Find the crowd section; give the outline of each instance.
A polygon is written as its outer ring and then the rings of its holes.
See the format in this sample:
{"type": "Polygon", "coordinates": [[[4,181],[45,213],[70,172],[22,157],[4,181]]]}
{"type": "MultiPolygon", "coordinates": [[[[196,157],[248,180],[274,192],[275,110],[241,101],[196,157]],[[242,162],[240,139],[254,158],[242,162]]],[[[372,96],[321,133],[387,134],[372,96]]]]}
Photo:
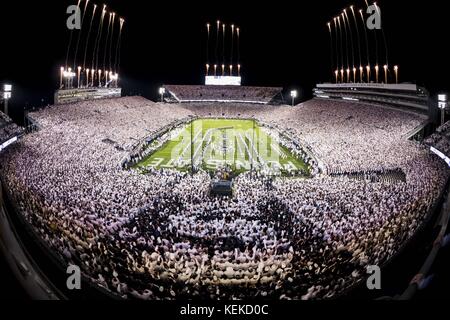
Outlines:
{"type": "Polygon", "coordinates": [[[263,115],[265,121],[270,121],[275,125],[289,132],[295,137],[309,146],[326,165],[329,174],[357,172],[379,172],[396,169],[401,165],[412,160],[417,155],[417,147],[404,139],[403,136],[426,120],[424,116],[366,104],[321,100],[311,100],[295,108],[284,107],[278,108],[273,117],[269,112],[263,115]]]}
{"type": "Polygon", "coordinates": [[[0,156],[0,175],[18,209],[50,248],[66,262],[79,265],[85,274],[98,284],[125,298],[150,299],[202,298],[211,299],[236,299],[253,297],[283,299],[309,299],[332,298],[365,277],[367,265],[383,264],[396,253],[418,228],[437,199],[448,177],[444,163],[422,146],[402,140],[402,135],[421,122],[420,116],[358,104],[312,100],[296,107],[254,107],[243,105],[164,105],[134,97],[53,107],[32,114],[43,129],[26,137],[0,156]],[[137,143],[172,123],[192,116],[256,118],[310,146],[326,165],[327,171],[309,178],[275,178],[246,172],[234,180],[235,191],[232,198],[213,198],[209,196],[210,176],[201,170],[195,174],[166,170],[147,170],[146,174],[121,167],[120,162],[131,153],[137,143]],[[331,176],[327,173],[343,172],[380,171],[403,170],[405,180],[361,180],[342,175],[331,176]]]}
{"type": "Polygon", "coordinates": [[[282,92],[282,88],[264,87],[252,87],[230,86],[197,86],[175,85],[168,85],[164,87],[172,97],[179,102],[208,101],[232,101],[239,102],[237,101],[248,102],[266,104],[273,100],[278,95],[282,92]]]}
{"type": "Polygon", "coordinates": [[[450,154],[450,122],[447,122],[436,130],[436,133],[435,133],[426,139],[425,139],[424,143],[429,146],[435,148],[444,154],[444,155],[449,156],[450,154]]]}
{"type": "Polygon", "coordinates": [[[14,123],[12,121],[9,117],[4,114],[4,113],[0,112],[0,145],[5,142],[13,138],[21,135],[24,133],[22,128],[21,128],[14,123]]]}

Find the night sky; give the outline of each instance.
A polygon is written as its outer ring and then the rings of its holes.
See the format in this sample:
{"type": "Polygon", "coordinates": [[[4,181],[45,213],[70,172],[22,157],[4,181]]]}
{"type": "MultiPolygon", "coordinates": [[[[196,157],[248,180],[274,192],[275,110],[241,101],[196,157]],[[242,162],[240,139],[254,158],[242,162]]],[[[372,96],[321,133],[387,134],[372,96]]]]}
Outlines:
{"type": "MultiPolygon", "coordinates": [[[[126,20],[122,45],[121,78],[125,94],[140,94],[156,100],[158,86],[162,84],[203,84],[205,58],[206,23],[218,20],[239,25],[241,29],[241,57],[243,84],[253,86],[278,86],[301,89],[303,99],[310,97],[313,85],[318,82],[331,81],[330,42],[327,23],[345,7],[353,4],[358,8],[365,7],[364,0],[296,1],[175,1],[95,0],[98,5],[105,3],[126,20]]],[[[14,1],[2,2],[0,14],[1,45],[0,82],[8,81],[14,85],[13,116],[17,117],[22,109],[50,103],[59,81],[59,67],[64,64],[69,32],[66,26],[66,8],[77,1],[58,0],[54,1],[14,1]]],[[[380,0],[379,4],[383,14],[383,26],[387,37],[390,65],[398,64],[400,68],[400,80],[426,86],[432,93],[449,90],[450,62],[444,48],[448,46],[449,20],[440,1],[425,1],[419,6],[415,2],[403,0],[380,0]]]]}

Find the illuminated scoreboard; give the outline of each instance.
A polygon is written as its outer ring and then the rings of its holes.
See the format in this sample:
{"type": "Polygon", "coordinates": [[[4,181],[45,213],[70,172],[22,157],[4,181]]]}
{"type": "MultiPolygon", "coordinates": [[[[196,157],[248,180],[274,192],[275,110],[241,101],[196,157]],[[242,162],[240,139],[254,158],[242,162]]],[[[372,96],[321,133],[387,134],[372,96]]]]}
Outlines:
{"type": "Polygon", "coordinates": [[[241,86],[241,77],[237,76],[206,76],[205,79],[205,85],[218,86],[241,86]]]}

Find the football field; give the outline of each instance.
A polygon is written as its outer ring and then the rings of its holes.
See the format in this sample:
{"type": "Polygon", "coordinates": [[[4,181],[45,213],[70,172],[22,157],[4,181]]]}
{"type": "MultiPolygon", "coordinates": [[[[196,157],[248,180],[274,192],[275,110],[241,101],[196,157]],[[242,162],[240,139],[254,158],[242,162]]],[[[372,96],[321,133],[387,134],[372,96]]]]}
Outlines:
{"type": "Polygon", "coordinates": [[[136,166],[143,168],[170,168],[184,171],[191,169],[191,160],[196,168],[201,168],[208,171],[214,171],[225,166],[229,167],[237,173],[253,170],[267,170],[281,173],[300,173],[304,175],[308,175],[308,167],[302,160],[293,156],[289,150],[280,144],[276,133],[270,132],[265,128],[259,126],[257,122],[252,120],[201,119],[174,130],[170,134],[170,139],[136,166]]]}

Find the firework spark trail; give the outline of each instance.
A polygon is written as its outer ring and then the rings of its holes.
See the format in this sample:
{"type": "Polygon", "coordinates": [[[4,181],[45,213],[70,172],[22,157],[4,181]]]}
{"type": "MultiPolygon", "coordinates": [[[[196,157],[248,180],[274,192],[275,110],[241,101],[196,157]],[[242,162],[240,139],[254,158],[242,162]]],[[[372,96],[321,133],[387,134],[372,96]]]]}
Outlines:
{"type": "Polygon", "coordinates": [[[90,36],[92,31],[93,22],[94,20],[97,7],[97,5],[94,5],[93,13],[91,19],[88,33],[87,37],[86,44],[84,52],[83,65],[83,69],[86,70],[86,63],[87,53],[89,45],[90,36]]]}
{"type": "MultiPolygon", "coordinates": [[[[73,28],[70,33],[68,47],[67,46],[66,56],[65,65],[65,69],[69,68],[68,67],[69,54],[73,38],[73,34],[74,30],[73,28]]],[[[78,9],[76,10],[79,10],[81,0],[79,0],[77,6],[78,9]]]]}
{"type": "Polygon", "coordinates": [[[106,40],[104,48],[103,65],[103,70],[106,71],[106,58],[108,50],[109,37],[111,28],[112,14],[111,12],[109,15],[108,29],[107,32],[106,40]]]}
{"type": "Polygon", "coordinates": [[[120,24],[119,35],[116,47],[115,59],[114,66],[114,70],[116,74],[119,73],[120,61],[120,53],[119,51],[121,46],[122,32],[123,27],[125,20],[122,18],[120,18],[120,24]]]}
{"type": "Polygon", "coordinates": [[[78,38],[77,40],[75,52],[74,56],[73,69],[76,69],[77,59],[79,48],[79,46],[83,32],[83,27],[88,5],[89,4],[89,0],[86,0],[86,2],[84,8],[84,9],[81,20],[81,28],[78,34],[78,38]]]}
{"type": "Polygon", "coordinates": [[[95,44],[92,62],[92,70],[97,70],[98,66],[99,47],[100,45],[102,34],[103,29],[104,19],[106,12],[106,5],[104,5],[100,21],[96,39],[95,44]]]}
{"type": "Polygon", "coordinates": [[[112,24],[112,29],[111,38],[109,46],[109,70],[112,71],[112,50],[114,35],[114,29],[115,15],[117,14],[113,13],[112,24]]]}

